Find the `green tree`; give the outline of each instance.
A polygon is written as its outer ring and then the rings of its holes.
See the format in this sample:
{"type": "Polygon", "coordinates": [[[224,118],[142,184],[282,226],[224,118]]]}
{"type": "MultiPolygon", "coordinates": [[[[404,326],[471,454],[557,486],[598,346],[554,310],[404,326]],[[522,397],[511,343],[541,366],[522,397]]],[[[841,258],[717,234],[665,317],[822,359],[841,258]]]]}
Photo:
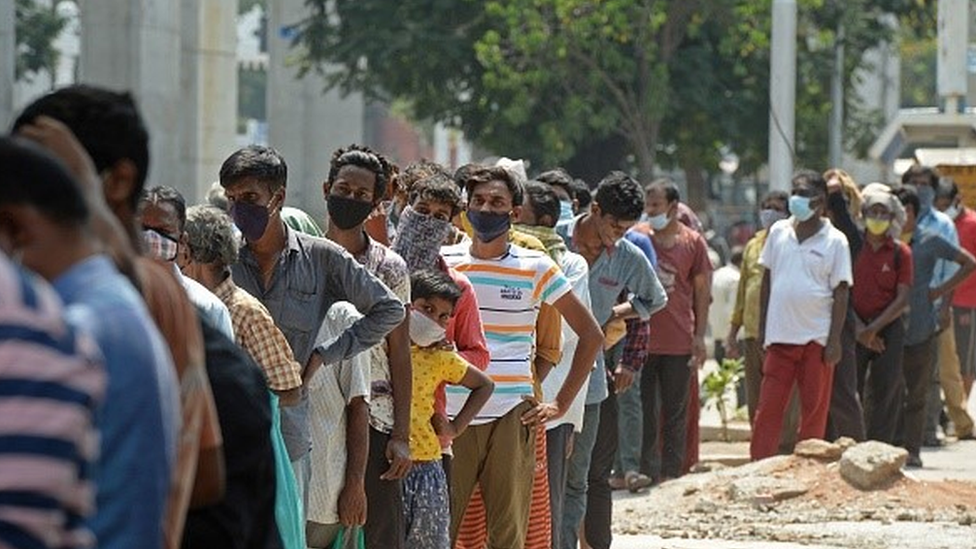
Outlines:
{"type": "Polygon", "coordinates": [[[17,80],[25,79],[29,81],[39,72],[46,71],[53,76],[58,59],[58,53],[52,44],[67,23],[67,19],[58,14],[54,6],[46,7],[33,0],[16,0],[15,7],[16,62],[14,75],[17,80]]]}
{"type": "MultiPolygon", "coordinates": [[[[750,172],[765,162],[768,131],[768,84],[770,17],[769,0],[438,0],[307,0],[313,15],[300,23],[298,40],[304,69],[321,71],[330,87],[364,92],[371,98],[407,100],[418,118],[442,121],[459,128],[487,149],[523,155],[542,167],[565,162],[571,169],[600,166],[597,177],[611,167],[630,167],[647,176],[658,162],[682,167],[699,176],[694,190],[700,191],[703,170],[714,170],[720,147],[732,148],[742,159],[742,170],[750,172]]],[[[822,167],[826,157],[829,86],[836,30],[842,22],[846,30],[845,82],[849,84],[864,64],[863,52],[893,37],[888,15],[922,21],[931,14],[931,3],[914,0],[800,0],[797,139],[797,163],[822,167]]],[[[862,136],[876,129],[879,119],[849,93],[846,108],[849,134],[862,136]]]]}

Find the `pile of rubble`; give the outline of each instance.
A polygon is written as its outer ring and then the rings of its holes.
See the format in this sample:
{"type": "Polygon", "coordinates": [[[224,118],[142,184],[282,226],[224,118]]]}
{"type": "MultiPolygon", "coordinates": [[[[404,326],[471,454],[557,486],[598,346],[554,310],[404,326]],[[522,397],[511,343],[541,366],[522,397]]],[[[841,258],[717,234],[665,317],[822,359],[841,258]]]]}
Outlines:
{"type": "Polygon", "coordinates": [[[915,547],[947,547],[955,529],[966,535],[970,547],[974,542],[972,525],[976,523],[976,484],[956,481],[930,482],[919,481],[901,472],[908,454],[902,449],[873,441],[857,444],[847,438],[834,443],[816,440],[799,442],[793,455],[779,456],[733,468],[713,467],[661,485],[644,494],[620,496],[614,504],[614,532],[622,534],[650,534],[663,537],[815,543],[847,547],[899,547],[899,543],[891,544],[891,535],[922,540],[915,547]],[[926,530],[934,528],[942,538],[926,544],[932,537],[926,530]],[[876,527],[856,528],[850,523],[873,523],[876,527]]]}

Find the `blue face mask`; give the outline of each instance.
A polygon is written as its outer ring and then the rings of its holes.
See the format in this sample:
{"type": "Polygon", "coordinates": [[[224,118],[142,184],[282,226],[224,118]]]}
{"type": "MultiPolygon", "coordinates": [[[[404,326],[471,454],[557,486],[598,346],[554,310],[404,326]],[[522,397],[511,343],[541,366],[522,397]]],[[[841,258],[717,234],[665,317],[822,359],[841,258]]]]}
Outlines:
{"type": "Polygon", "coordinates": [[[666,212],[656,215],[647,217],[647,221],[654,230],[663,230],[669,224],[670,220],[666,212]]]}
{"type": "Polygon", "coordinates": [[[575,216],[573,209],[572,202],[566,201],[560,201],[560,212],[559,223],[565,223],[571,221],[575,216]]]}
{"type": "Polygon", "coordinates": [[[762,209],[759,214],[761,226],[765,229],[771,227],[774,223],[787,217],[786,213],[773,209],[762,209]]]}
{"type": "Polygon", "coordinates": [[[507,233],[511,225],[511,218],[510,214],[506,213],[483,212],[475,210],[469,210],[466,212],[476,237],[482,242],[490,242],[507,233]]]}
{"type": "Polygon", "coordinates": [[[800,222],[804,222],[812,218],[816,211],[810,207],[811,198],[795,195],[789,197],[789,209],[791,214],[800,222]]]}

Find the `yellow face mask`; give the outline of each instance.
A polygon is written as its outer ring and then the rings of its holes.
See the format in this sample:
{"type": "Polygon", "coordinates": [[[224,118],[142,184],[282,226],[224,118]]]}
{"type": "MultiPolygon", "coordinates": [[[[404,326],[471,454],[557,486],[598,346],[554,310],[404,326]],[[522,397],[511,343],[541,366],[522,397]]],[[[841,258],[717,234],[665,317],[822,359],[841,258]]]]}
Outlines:
{"type": "Polygon", "coordinates": [[[865,227],[872,235],[880,236],[884,235],[890,227],[891,220],[871,218],[865,218],[865,227]]]}

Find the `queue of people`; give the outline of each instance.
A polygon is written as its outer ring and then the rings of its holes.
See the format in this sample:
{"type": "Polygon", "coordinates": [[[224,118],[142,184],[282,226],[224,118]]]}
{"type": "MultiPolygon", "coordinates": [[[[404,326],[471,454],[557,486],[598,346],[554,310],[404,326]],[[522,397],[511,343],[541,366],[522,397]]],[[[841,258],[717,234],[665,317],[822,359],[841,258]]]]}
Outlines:
{"type": "Polygon", "coordinates": [[[641,490],[688,473],[698,459],[699,371],[705,362],[710,306],[723,308],[710,330],[730,356],[744,355],[755,460],[783,451],[796,439],[850,436],[904,444],[916,465],[939,381],[959,438],[974,436],[962,403],[973,380],[973,258],[975,215],[959,206],[958,191],[919,168],[896,190],[877,184],[859,190],[843,173],[798,172],[790,194],[773,192],[762,202],[762,230],[716,274],[700,223],[668,178],[643,185],[623,172],[610,172],[592,190],[559,168],[528,178],[522,162],[464,165],[453,173],[427,160],[401,168],[380,152],[358,144],[336,150],[323,177],[324,229],[288,199],[288,162],[273,147],[246,146],[226,158],[205,203],[192,204],[171,186],[144,188],[149,169],[149,134],[132,96],[90,86],[72,86],[41,97],[22,111],[10,136],[0,138],[0,386],[0,438],[0,544],[12,547],[286,548],[610,548],[613,488],[641,490]]]}

